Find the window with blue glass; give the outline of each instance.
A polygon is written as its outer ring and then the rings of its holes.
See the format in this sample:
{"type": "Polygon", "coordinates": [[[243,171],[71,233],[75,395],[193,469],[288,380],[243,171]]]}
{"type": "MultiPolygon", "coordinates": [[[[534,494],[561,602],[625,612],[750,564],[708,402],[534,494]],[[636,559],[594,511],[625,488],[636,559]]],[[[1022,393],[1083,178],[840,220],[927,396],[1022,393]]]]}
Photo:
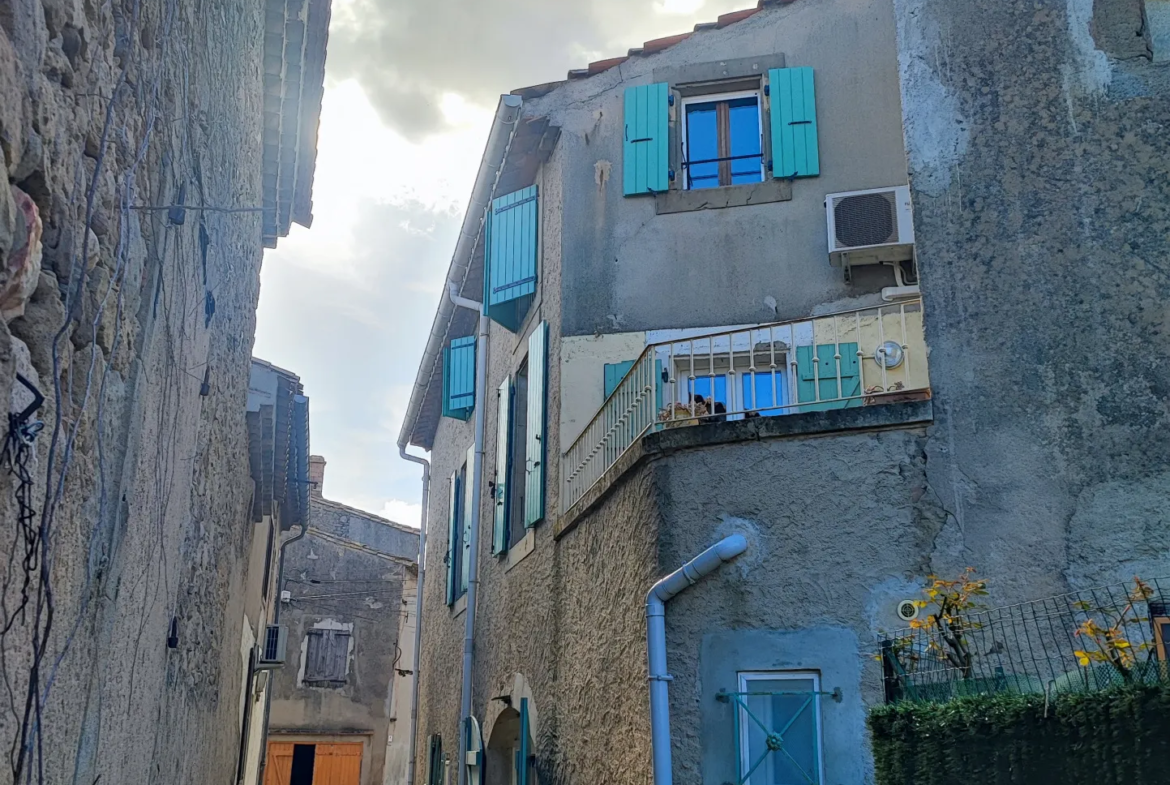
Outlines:
{"type": "Polygon", "coordinates": [[[742,785],[820,785],[824,782],[820,702],[820,676],[813,672],[751,672],[739,674],[739,692],[734,695],[736,707],[735,722],[739,745],[738,782],[742,785]]]}
{"type": "Polygon", "coordinates": [[[761,182],[764,178],[764,167],[759,93],[744,93],[724,96],[704,97],[684,101],[684,188],[699,189],[761,182]]]}

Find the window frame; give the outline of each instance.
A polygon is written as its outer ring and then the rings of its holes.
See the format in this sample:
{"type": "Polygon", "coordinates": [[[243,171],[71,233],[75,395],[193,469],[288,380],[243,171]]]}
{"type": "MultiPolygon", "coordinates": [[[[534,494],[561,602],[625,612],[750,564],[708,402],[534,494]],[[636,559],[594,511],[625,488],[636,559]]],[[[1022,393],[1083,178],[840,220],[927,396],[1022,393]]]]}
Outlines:
{"type": "Polygon", "coordinates": [[[509,552],[524,540],[527,530],[524,521],[525,514],[527,459],[527,414],[531,401],[529,382],[529,357],[526,353],[511,376],[511,385],[509,427],[509,458],[507,470],[506,501],[506,547],[509,552]],[[522,376],[524,380],[523,418],[520,415],[520,380],[522,376]]]}
{"type": "MultiPolygon", "coordinates": [[[[772,376],[771,364],[765,366],[760,363],[761,359],[772,359],[762,348],[753,352],[757,367],[755,371],[751,371],[753,353],[746,350],[735,350],[733,354],[734,362],[729,364],[726,351],[716,356],[713,371],[708,355],[700,351],[695,354],[695,381],[725,378],[726,398],[723,402],[728,409],[728,420],[742,419],[747,403],[743,390],[744,379],[750,374],[760,377],[772,376]]],[[[794,400],[793,377],[791,362],[792,350],[775,350],[776,367],[775,372],[776,390],[781,403],[766,407],[756,407],[752,409],[766,416],[794,413],[799,411],[794,400]]],[[[679,403],[686,403],[692,393],[690,376],[692,355],[674,355],[672,370],[676,397],[679,403]]]]}
{"type": "Polygon", "coordinates": [[[680,189],[685,191],[702,190],[714,190],[720,188],[755,186],[768,181],[768,151],[765,145],[764,115],[765,111],[763,83],[755,89],[685,96],[681,98],[679,114],[679,138],[680,150],[679,171],[680,189]],[[694,188],[690,186],[688,140],[688,106],[700,104],[728,102],[752,97],[756,99],[760,154],[760,180],[752,183],[727,183],[708,188],[694,188]]]}
{"type": "MultiPolygon", "coordinates": [[[[817,785],[822,785],[826,782],[824,764],[824,737],[820,695],[821,687],[821,675],[819,671],[807,670],[791,670],[753,671],[737,671],[737,688],[740,693],[750,692],[750,682],[755,681],[798,681],[811,680],[815,698],[812,703],[816,745],[817,785]]],[[[739,738],[737,739],[738,771],[747,771],[752,764],[749,743],[749,719],[743,716],[739,721],[739,738]]],[[[747,713],[742,706],[736,705],[735,711],[747,713]]],[[[746,777],[743,785],[752,785],[750,777],[746,777]]]]}
{"type": "Polygon", "coordinates": [[[302,682],[306,686],[335,688],[344,686],[348,683],[350,650],[353,643],[353,630],[314,627],[307,630],[305,634],[306,639],[304,672],[302,682]],[[325,633],[331,633],[333,642],[344,637],[345,652],[343,659],[343,671],[340,678],[325,678],[315,675],[311,676],[309,669],[313,659],[312,655],[313,639],[321,640],[325,637],[325,633]]]}

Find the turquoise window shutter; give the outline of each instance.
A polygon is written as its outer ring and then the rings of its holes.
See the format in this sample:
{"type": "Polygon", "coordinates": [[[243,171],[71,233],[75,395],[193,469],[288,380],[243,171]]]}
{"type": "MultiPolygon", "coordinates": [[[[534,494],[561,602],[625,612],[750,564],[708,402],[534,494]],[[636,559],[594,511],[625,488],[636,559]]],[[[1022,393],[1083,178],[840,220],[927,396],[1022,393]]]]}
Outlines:
{"type": "Polygon", "coordinates": [[[633,366],[636,361],[633,360],[610,364],[605,364],[604,369],[604,398],[608,399],[609,397],[617,387],[619,383],[633,366]]]}
{"type": "Polygon", "coordinates": [[[525,526],[532,527],[544,517],[546,413],[547,389],[547,360],[548,322],[541,322],[534,330],[529,339],[528,370],[528,395],[525,497],[525,526]]]}
{"type": "Polygon", "coordinates": [[[498,389],[497,433],[497,446],[494,475],[493,508],[494,512],[493,527],[492,554],[498,555],[508,551],[508,514],[509,510],[508,477],[510,468],[512,403],[511,390],[512,380],[507,376],[498,389]]]}
{"type": "Polygon", "coordinates": [[[813,346],[797,346],[797,382],[798,403],[809,403],[800,407],[800,411],[820,411],[839,408],[855,407],[862,405],[860,383],[858,349],[857,343],[822,344],[815,347],[815,360],[813,346]],[[838,346],[840,355],[840,374],[838,374],[838,346]],[[852,400],[839,400],[848,397],[852,400]]]}
{"type": "Polygon", "coordinates": [[[772,153],[772,173],[775,178],[811,177],[820,175],[815,93],[812,67],[770,69],[769,74],[770,118],[772,153]]]}
{"type": "Polygon", "coordinates": [[[454,339],[444,351],[443,360],[443,416],[464,420],[469,419],[474,411],[475,389],[476,339],[473,335],[454,339]]]}
{"type": "Polygon", "coordinates": [[[463,533],[462,540],[460,593],[467,591],[470,571],[472,511],[479,500],[473,497],[474,483],[474,473],[477,469],[475,462],[475,449],[474,445],[468,448],[466,459],[466,470],[463,481],[464,499],[462,507],[462,525],[463,533]]]}
{"type": "Polygon", "coordinates": [[[669,190],[669,91],[667,83],[648,84],[625,89],[623,156],[623,189],[626,197],[669,190]]]}
{"type": "Polygon", "coordinates": [[[519,748],[516,754],[517,759],[516,763],[517,785],[529,785],[529,772],[530,768],[529,761],[530,756],[529,745],[529,733],[528,698],[520,698],[520,719],[519,748]]]}
{"type": "Polygon", "coordinates": [[[450,482],[449,503],[449,526],[447,550],[445,559],[447,568],[446,595],[446,601],[448,605],[452,605],[456,598],[456,557],[455,548],[459,523],[459,503],[461,490],[458,472],[451,474],[450,482]]]}
{"type": "Polygon", "coordinates": [[[512,332],[518,331],[536,292],[538,248],[537,244],[538,198],[537,187],[535,185],[494,199],[489,210],[485,240],[486,251],[485,302],[488,316],[512,332]]]}

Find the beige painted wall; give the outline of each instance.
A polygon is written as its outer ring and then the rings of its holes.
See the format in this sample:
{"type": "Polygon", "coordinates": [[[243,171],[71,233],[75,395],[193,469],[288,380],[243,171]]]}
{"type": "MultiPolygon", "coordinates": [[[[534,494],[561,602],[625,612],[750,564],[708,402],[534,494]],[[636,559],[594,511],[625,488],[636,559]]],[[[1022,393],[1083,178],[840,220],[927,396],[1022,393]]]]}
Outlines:
{"type": "Polygon", "coordinates": [[[405,785],[409,755],[410,715],[413,686],[414,640],[417,616],[416,609],[416,599],[418,586],[416,573],[407,572],[403,585],[403,611],[398,634],[399,659],[391,690],[387,697],[390,707],[383,785],[405,785]]]}
{"type": "Polygon", "coordinates": [[[644,331],[594,336],[565,337],[562,342],[561,363],[561,383],[560,442],[563,448],[569,447],[600,409],[604,401],[604,365],[637,359],[645,347],[646,337],[644,331]]]}

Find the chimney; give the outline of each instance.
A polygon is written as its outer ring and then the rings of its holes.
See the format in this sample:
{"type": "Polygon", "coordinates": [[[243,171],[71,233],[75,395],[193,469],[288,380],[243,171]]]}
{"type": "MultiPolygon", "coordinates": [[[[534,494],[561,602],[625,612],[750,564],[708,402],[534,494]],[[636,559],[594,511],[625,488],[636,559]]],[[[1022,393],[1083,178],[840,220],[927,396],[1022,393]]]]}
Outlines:
{"type": "Polygon", "coordinates": [[[323,498],[323,486],[326,461],[324,457],[312,454],[309,458],[309,469],[310,493],[313,498],[323,498]]]}

